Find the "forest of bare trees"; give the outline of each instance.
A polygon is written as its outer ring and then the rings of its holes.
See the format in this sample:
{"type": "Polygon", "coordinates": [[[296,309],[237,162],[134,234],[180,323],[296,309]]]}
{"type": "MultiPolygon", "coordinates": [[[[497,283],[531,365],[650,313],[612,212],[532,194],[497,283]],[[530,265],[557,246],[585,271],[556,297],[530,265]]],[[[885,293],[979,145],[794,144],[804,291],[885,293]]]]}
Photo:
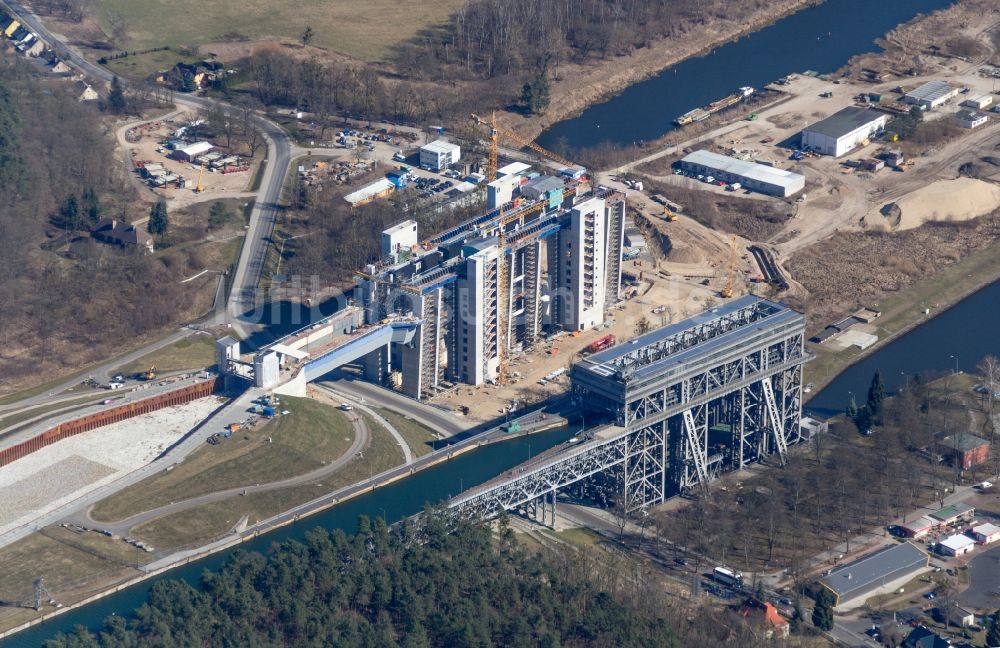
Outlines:
{"type": "Polygon", "coordinates": [[[176,273],[186,271],[177,259],[157,258],[93,242],[86,229],[103,216],[138,218],[145,211],[116,161],[112,135],[104,129],[98,108],[76,101],[71,88],[63,80],[43,79],[32,65],[15,59],[0,64],[0,216],[0,355],[0,392],[51,369],[63,369],[90,361],[180,317],[175,304],[185,303],[185,289],[172,280],[176,273]]]}

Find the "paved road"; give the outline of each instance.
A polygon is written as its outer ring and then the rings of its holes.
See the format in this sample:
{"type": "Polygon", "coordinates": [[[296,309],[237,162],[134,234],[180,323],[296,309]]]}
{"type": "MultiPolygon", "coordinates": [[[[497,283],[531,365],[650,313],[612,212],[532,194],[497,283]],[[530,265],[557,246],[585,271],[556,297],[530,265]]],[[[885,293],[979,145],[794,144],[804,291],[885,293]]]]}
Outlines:
{"type": "Polygon", "coordinates": [[[402,412],[429,428],[448,436],[456,436],[477,426],[475,422],[462,419],[446,411],[373,384],[346,378],[340,378],[336,380],[325,380],[315,384],[329,387],[352,397],[357,401],[361,399],[368,403],[402,412]]]}
{"type": "Polygon", "coordinates": [[[119,521],[110,523],[95,521],[91,516],[91,507],[68,516],[62,521],[86,527],[105,529],[124,537],[136,526],[150,520],[205,504],[249,494],[271,491],[297,486],[322,479],[342,468],[370,445],[371,433],[364,419],[358,416],[352,423],[355,433],[355,437],[349,449],[334,461],[301,475],[263,484],[248,485],[236,487],[214,492],[165,505],[134,515],[119,521]]]}
{"type": "Polygon", "coordinates": [[[341,402],[347,401],[354,404],[353,406],[365,412],[371,416],[377,421],[392,435],[403,452],[405,465],[413,462],[414,457],[411,448],[405,439],[399,432],[390,422],[373,410],[362,403],[360,399],[353,399],[342,394],[327,386],[321,385],[316,385],[317,389],[334,397],[341,402]]]}
{"type": "Polygon", "coordinates": [[[18,410],[31,406],[44,404],[51,401],[53,396],[77,386],[90,375],[100,382],[107,382],[109,373],[124,365],[196,333],[193,329],[183,328],[164,338],[155,342],[151,343],[124,356],[111,360],[89,370],[84,374],[78,375],[40,394],[5,405],[0,405],[0,412],[17,409],[18,410]]]}
{"type": "MultiPolygon", "coordinates": [[[[276,219],[279,200],[290,160],[291,142],[286,133],[276,124],[258,115],[255,120],[266,140],[268,156],[243,247],[232,284],[227,312],[237,333],[245,335],[239,315],[254,309],[256,289],[276,219]]],[[[8,6],[20,21],[50,44],[60,44],[67,62],[91,78],[107,83],[111,82],[114,76],[110,71],[89,61],[47,29],[39,18],[19,1],[9,1],[8,6]]],[[[223,103],[210,98],[175,93],[174,100],[177,105],[196,110],[223,103]]]]}
{"type": "Polygon", "coordinates": [[[958,596],[961,605],[971,608],[980,608],[992,610],[1000,606],[1000,545],[982,553],[970,561],[968,572],[971,578],[969,587],[958,596]]]}

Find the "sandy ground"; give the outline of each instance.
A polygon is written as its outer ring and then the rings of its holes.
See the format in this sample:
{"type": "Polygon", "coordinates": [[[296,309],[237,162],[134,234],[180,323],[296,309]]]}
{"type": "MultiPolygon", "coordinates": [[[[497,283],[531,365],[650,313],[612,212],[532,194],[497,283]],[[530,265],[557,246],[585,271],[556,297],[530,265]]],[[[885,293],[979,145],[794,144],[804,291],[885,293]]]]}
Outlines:
{"type": "MultiPolygon", "coordinates": [[[[118,141],[125,153],[134,162],[153,162],[162,164],[171,173],[189,180],[197,185],[200,176],[204,191],[199,193],[190,188],[150,188],[136,170],[136,181],[151,193],[168,200],[172,209],[179,209],[194,203],[223,198],[249,197],[256,194],[246,192],[258,162],[252,162],[248,171],[225,174],[207,168],[202,172],[196,164],[169,159],[167,150],[156,151],[170,134],[195,116],[178,111],[156,120],[130,123],[118,130],[118,141]],[[126,131],[141,135],[137,142],[126,140],[126,131]]],[[[221,153],[238,155],[240,151],[228,152],[224,149],[215,149],[221,153]]],[[[246,161],[246,156],[239,156],[246,161]]]]}
{"type": "Polygon", "coordinates": [[[0,534],[27,522],[150,462],[220,405],[215,396],[196,400],[184,405],[165,408],[152,413],[90,431],[58,442],[26,457],[0,468],[0,534]]]}
{"type": "Polygon", "coordinates": [[[976,218],[991,212],[1000,206],[1000,186],[985,182],[981,180],[963,177],[959,179],[938,181],[909,194],[896,203],[900,208],[902,213],[898,229],[909,229],[917,227],[929,221],[962,221],[976,218]]]}

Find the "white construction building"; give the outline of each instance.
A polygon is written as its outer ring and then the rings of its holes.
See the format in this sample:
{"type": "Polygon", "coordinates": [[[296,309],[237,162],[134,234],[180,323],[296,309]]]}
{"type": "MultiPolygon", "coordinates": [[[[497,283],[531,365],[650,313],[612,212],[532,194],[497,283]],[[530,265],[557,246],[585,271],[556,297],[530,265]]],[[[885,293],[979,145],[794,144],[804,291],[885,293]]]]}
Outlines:
{"type": "Polygon", "coordinates": [[[810,147],[818,153],[839,157],[866,143],[872,138],[883,131],[888,121],[888,114],[871,109],[850,106],[802,130],[802,147],[810,147]]]}
{"type": "MultiPolygon", "coordinates": [[[[603,324],[608,283],[607,250],[609,243],[608,224],[610,220],[604,199],[592,198],[576,205],[570,212],[570,226],[551,239],[549,256],[559,260],[550,279],[550,288],[553,294],[553,317],[563,329],[571,331],[583,331],[603,324]]],[[[623,233],[623,228],[617,231],[618,241],[616,247],[620,250],[623,233]]]]}
{"type": "Polygon", "coordinates": [[[444,140],[437,140],[420,148],[420,167],[427,170],[440,171],[446,168],[450,165],[458,162],[460,158],[460,147],[456,144],[451,143],[444,140]]]}
{"type": "Polygon", "coordinates": [[[495,241],[481,245],[478,251],[468,250],[469,254],[465,260],[464,276],[460,277],[457,283],[457,295],[453,326],[455,333],[454,358],[450,359],[455,377],[465,383],[477,385],[495,380],[498,374],[499,366],[497,309],[499,289],[498,260],[497,247],[495,241]]]}
{"type": "Polygon", "coordinates": [[[400,260],[400,253],[409,253],[418,242],[417,223],[412,220],[407,220],[387,229],[382,232],[381,249],[382,258],[393,256],[392,262],[394,263],[400,260]]]}
{"type": "Polygon", "coordinates": [[[904,101],[911,104],[919,106],[925,110],[931,110],[945,103],[959,94],[960,89],[943,80],[933,80],[925,83],[914,90],[904,95],[904,101]]]}
{"type": "Polygon", "coordinates": [[[691,173],[709,175],[729,183],[739,183],[742,187],[767,194],[782,197],[788,197],[804,189],[805,179],[803,175],[757,163],[738,159],[703,150],[690,153],[678,162],[682,169],[691,173]]]}

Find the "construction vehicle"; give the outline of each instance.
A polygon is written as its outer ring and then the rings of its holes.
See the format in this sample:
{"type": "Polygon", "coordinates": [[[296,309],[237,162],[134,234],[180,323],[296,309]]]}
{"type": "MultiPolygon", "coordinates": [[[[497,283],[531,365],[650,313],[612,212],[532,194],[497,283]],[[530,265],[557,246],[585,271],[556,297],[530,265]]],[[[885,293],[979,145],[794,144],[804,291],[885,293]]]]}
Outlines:
{"type": "Polygon", "coordinates": [[[199,171],[197,183],[193,191],[196,193],[200,193],[204,191],[204,187],[202,182],[205,165],[201,164],[199,167],[199,171]]]}
{"type": "Polygon", "coordinates": [[[589,353],[595,353],[608,348],[614,345],[616,340],[614,335],[609,334],[593,342],[585,348],[585,351],[589,353]]]}
{"type": "MultiPolygon", "coordinates": [[[[488,122],[474,113],[470,117],[475,124],[490,128],[489,152],[486,184],[496,179],[498,164],[498,155],[499,139],[501,135],[523,147],[529,148],[546,158],[568,167],[581,167],[558,155],[549,151],[512,131],[499,126],[496,120],[496,113],[492,112],[488,122]]],[[[498,295],[503,296],[509,293],[509,269],[505,252],[507,227],[518,220],[523,225],[525,218],[535,212],[544,209],[547,201],[540,201],[524,209],[519,209],[505,215],[503,205],[500,206],[497,237],[498,261],[498,295]]],[[[496,384],[503,387],[506,383],[507,351],[507,308],[498,307],[497,328],[498,367],[496,384]]]]}
{"type": "Polygon", "coordinates": [[[737,239],[734,235],[731,240],[731,251],[726,284],[720,292],[720,297],[727,299],[731,298],[733,294],[736,270],[737,252],[737,239]]]}
{"type": "Polygon", "coordinates": [[[155,365],[149,368],[149,369],[141,374],[141,380],[151,381],[155,379],[157,374],[156,373],[156,369],[155,365]]]}
{"type": "Polygon", "coordinates": [[[674,222],[678,220],[679,216],[676,212],[665,208],[662,214],[663,219],[668,222],[674,222]]]}

